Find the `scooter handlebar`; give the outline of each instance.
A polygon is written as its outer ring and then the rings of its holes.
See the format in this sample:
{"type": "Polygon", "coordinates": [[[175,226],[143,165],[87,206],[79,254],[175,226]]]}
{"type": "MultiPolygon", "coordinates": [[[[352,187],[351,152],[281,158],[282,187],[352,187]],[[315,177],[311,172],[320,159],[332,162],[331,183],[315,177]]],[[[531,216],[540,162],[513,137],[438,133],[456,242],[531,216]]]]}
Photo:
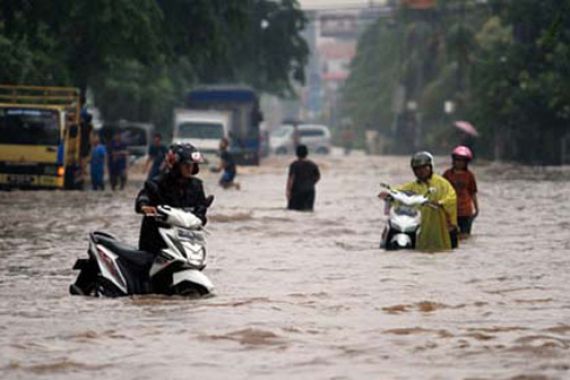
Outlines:
{"type": "Polygon", "coordinates": [[[171,207],[167,205],[159,206],[157,208],[158,213],[162,215],[162,220],[169,224],[180,227],[185,228],[198,228],[202,227],[202,220],[192,213],[192,212],[181,209],[171,207]]]}

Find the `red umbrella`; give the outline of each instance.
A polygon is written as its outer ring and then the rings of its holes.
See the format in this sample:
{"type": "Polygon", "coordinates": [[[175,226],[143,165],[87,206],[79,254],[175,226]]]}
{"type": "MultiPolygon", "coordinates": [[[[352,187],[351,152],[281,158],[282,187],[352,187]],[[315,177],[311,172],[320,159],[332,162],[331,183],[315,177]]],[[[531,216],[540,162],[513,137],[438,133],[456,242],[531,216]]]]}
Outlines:
{"type": "Polygon", "coordinates": [[[475,137],[480,136],[478,132],[472,124],[466,121],[457,121],[454,123],[455,127],[468,134],[475,137]]]}

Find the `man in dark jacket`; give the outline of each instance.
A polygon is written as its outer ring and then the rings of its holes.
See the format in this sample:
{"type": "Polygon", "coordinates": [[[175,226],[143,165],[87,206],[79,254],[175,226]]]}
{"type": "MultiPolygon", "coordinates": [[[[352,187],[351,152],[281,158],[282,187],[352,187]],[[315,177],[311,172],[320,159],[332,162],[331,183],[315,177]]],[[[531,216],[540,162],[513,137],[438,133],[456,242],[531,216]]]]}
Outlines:
{"type": "Polygon", "coordinates": [[[152,216],[157,215],[157,206],[165,205],[190,211],[200,218],[205,225],[206,221],[206,210],[214,198],[205,196],[202,181],[194,176],[199,172],[198,163],[203,161],[201,153],[190,144],[177,144],[172,146],[167,154],[166,159],[170,169],[155,177],[147,180],[136,198],[135,207],[136,212],[144,214],[139,237],[139,249],[156,254],[166,246],[158,230],[161,222],[152,216]]]}

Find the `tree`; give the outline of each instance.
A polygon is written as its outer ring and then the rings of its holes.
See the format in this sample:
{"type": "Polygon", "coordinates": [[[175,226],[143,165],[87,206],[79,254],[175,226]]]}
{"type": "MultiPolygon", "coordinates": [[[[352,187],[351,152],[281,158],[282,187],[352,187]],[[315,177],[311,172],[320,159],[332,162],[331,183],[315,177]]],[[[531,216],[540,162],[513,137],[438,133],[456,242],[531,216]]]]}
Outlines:
{"type": "Polygon", "coordinates": [[[7,38],[31,52],[32,69],[21,70],[17,81],[21,83],[42,83],[73,84],[85,90],[92,80],[106,70],[108,62],[114,59],[126,59],[133,58],[146,63],[152,62],[160,48],[160,34],[161,16],[160,11],[153,0],[76,1],[72,0],[45,1],[39,0],[28,0],[20,2],[3,2],[0,18],[4,23],[4,29],[7,38]],[[41,79],[34,76],[33,71],[43,74],[41,79]]]}
{"type": "Polygon", "coordinates": [[[301,32],[305,27],[306,19],[297,2],[292,0],[282,0],[278,2],[259,0],[251,0],[250,7],[253,11],[246,28],[244,37],[235,46],[232,56],[238,68],[236,78],[243,82],[252,84],[256,89],[276,95],[291,96],[294,92],[291,82],[295,81],[304,84],[304,68],[307,63],[309,50],[306,42],[301,36],[301,32]]]}
{"type": "MultiPolygon", "coordinates": [[[[362,36],[344,92],[345,107],[352,117],[369,119],[379,117],[366,109],[388,109],[391,103],[398,104],[392,111],[402,112],[402,99],[415,99],[422,116],[422,146],[438,151],[443,140],[454,138],[457,144],[461,141],[452,135],[451,119],[445,119],[442,106],[445,100],[453,99],[456,105],[455,120],[466,119],[474,123],[482,133],[477,145],[478,155],[536,163],[556,163],[560,161],[560,140],[569,133],[570,115],[570,90],[567,85],[570,81],[570,0],[545,0],[539,5],[533,0],[504,1],[497,0],[484,4],[468,0],[440,0],[433,14],[425,13],[423,18],[402,10],[393,20],[400,32],[390,38],[386,32],[390,28],[374,25],[362,36]],[[393,91],[399,82],[406,91],[393,91]],[[390,93],[395,94],[395,102],[390,102],[390,93]],[[391,50],[394,46],[401,46],[397,52],[391,50]]],[[[380,115],[383,125],[397,118],[394,112],[380,115]]],[[[387,26],[386,20],[379,20],[387,26]]]]}
{"type": "Polygon", "coordinates": [[[393,26],[386,27],[382,25],[382,21],[378,21],[363,34],[358,43],[356,55],[351,64],[351,73],[342,90],[343,103],[343,111],[351,116],[355,126],[362,127],[367,126],[375,128],[387,135],[391,133],[393,121],[393,106],[392,98],[398,86],[398,69],[396,58],[400,55],[398,41],[398,30],[393,26]]]}
{"type": "Polygon", "coordinates": [[[240,82],[251,85],[259,90],[281,95],[292,94],[293,82],[303,80],[302,73],[308,54],[307,46],[300,33],[305,24],[305,19],[296,0],[54,0],[0,1],[0,56],[3,60],[0,77],[3,82],[42,85],[71,85],[93,90],[97,103],[107,119],[130,118],[167,125],[174,106],[182,101],[184,93],[193,85],[200,83],[240,82]]]}
{"type": "Polygon", "coordinates": [[[488,143],[499,158],[514,159],[529,163],[558,163],[560,158],[558,141],[568,130],[570,115],[570,92],[565,85],[570,79],[570,19],[567,15],[570,7],[570,1],[545,0],[538,8],[535,2],[523,0],[503,4],[497,10],[493,23],[498,24],[505,30],[510,31],[510,37],[497,41],[484,34],[479,36],[482,42],[480,52],[483,67],[474,74],[474,95],[470,112],[483,126],[490,139],[488,143]]]}

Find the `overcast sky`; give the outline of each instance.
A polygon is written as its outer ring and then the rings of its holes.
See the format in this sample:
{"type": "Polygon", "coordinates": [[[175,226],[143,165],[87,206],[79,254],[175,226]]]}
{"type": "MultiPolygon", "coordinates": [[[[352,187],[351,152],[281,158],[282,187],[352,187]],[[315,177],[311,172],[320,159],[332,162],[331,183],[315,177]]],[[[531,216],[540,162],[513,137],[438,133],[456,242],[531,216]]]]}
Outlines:
{"type": "Polygon", "coordinates": [[[338,9],[355,7],[366,6],[371,2],[375,4],[382,4],[386,1],[382,0],[298,0],[302,8],[307,9],[338,9]]]}

